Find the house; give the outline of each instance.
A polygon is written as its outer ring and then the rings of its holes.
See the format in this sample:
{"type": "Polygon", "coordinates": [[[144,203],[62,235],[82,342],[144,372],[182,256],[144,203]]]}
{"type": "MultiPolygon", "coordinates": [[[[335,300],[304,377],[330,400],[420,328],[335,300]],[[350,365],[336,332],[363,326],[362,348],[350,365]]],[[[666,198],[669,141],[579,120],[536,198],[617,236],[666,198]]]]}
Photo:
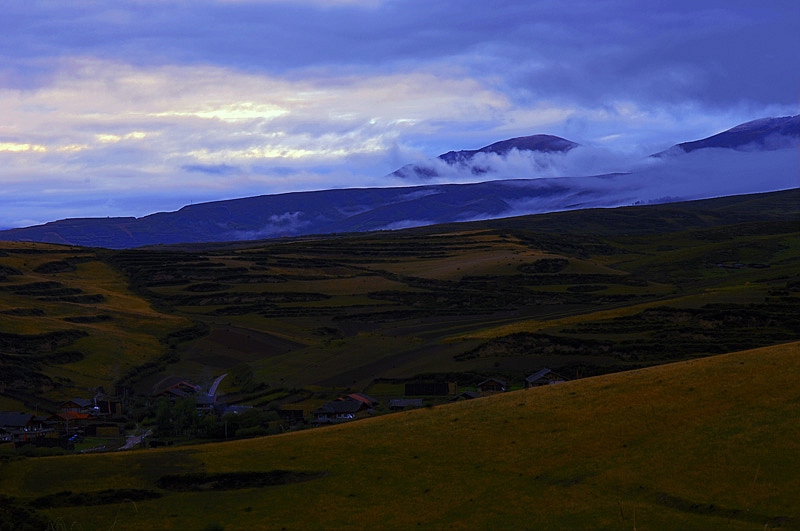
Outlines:
{"type": "Polygon", "coordinates": [[[60,430],[68,434],[84,428],[92,421],[96,420],[96,417],[90,413],[79,413],[72,411],[61,411],[63,412],[48,417],[47,421],[55,424],[58,428],[60,430]]]}
{"type": "Polygon", "coordinates": [[[411,408],[416,408],[423,407],[423,399],[407,399],[391,399],[389,406],[390,410],[395,411],[399,411],[411,408]]]}
{"type": "Polygon", "coordinates": [[[83,413],[90,413],[95,406],[94,401],[89,399],[77,398],[72,399],[60,404],[60,408],[62,412],[83,413]]]}
{"type": "Polygon", "coordinates": [[[358,392],[360,393],[352,393],[338,399],[336,399],[340,401],[345,400],[352,400],[363,403],[371,408],[377,406],[379,402],[378,400],[368,395],[358,392]]]}
{"type": "Polygon", "coordinates": [[[547,368],[544,368],[539,371],[527,377],[524,382],[524,388],[529,388],[555,384],[567,381],[568,380],[547,368]]]}
{"type": "Polygon", "coordinates": [[[505,381],[494,378],[490,378],[478,384],[477,388],[483,397],[484,396],[505,392],[507,387],[507,383],[505,381]]]}
{"type": "Polygon", "coordinates": [[[199,411],[210,412],[214,410],[216,405],[216,395],[210,395],[202,393],[196,396],[196,409],[199,411]]]}
{"type": "Polygon", "coordinates": [[[0,441],[9,442],[29,442],[43,437],[53,431],[40,421],[33,414],[13,411],[11,412],[0,412],[0,441]]]}
{"type": "Polygon", "coordinates": [[[175,403],[179,399],[197,395],[201,392],[201,387],[185,380],[175,379],[175,381],[153,392],[153,397],[164,397],[175,403]]]}
{"type": "Polygon", "coordinates": [[[314,424],[319,425],[332,423],[343,422],[355,419],[358,413],[369,409],[367,405],[363,402],[355,400],[336,400],[327,403],[313,412],[315,419],[314,424]]]}
{"type": "Polygon", "coordinates": [[[74,398],[60,404],[59,407],[62,413],[67,413],[90,414],[94,416],[105,416],[109,417],[114,415],[118,416],[122,414],[121,402],[102,397],[104,395],[97,395],[92,399],[74,398]]]}

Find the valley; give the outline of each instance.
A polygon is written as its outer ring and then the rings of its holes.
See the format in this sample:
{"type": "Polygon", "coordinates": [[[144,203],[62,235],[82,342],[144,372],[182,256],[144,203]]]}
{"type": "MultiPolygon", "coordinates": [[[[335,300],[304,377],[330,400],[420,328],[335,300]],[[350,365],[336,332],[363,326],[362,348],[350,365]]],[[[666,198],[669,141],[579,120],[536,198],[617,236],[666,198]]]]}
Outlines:
{"type": "MultiPolygon", "coordinates": [[[[660,371],[690,371],[701,357],[705,368],[719,355],[773,346],[783,353],[794,352],[800,332],[800,204],[796,190],[674,204],[588,210],[361,234],[113,250],[21,242],[0,243],[1,409],[57,416],[66,400],[101,398],[110,411],[102,426],[119,430],[119,436],[152,433],[153,444],[181,446],[166,454],[137,451],[116,457],[92,457],[93,476],[106,478],[113,489],[133,488],[156,494],[112,493],[103,508],[130,498],[166,519],[159,497],[200,501],[202,494],[177,494],[152,482],[154,471],[130,482],[103,468],[131,459],[158,462],[159,474],[284,469],[310,474],[309,480],[286,479],[286,489],[300,489],[313,499],[325,495],[313,485],[336,483],[342,471],[328,463],[278,447],[286,440],[322,445],[346,430],[390,430],[411,438],[464,414],[484,434],[498,428],[496,407],[511,407],[517,392],[536,398],[531,414],[550,416],[539,401],[595,389],[597,405],[607,399],[604,383],[640,378],[643,386],[663,387],[665,396],[683,389],[677,382],[708,380],[709,376],[685,376],[670,384],[646,379],[660,371]],[[221,452],[240,446],[183,446],[223,438],[254,449],[262,444],[302,465],[298,468],[282,458],[268,464],[253,457],[213,467],[199,454],[221,452]],[[354,424],[319,415],[340,397],[375,399],[354,424]],[[522,390],[527,376],[546,368],[569,383],[538,390],[522,390]],[[481,384],[491,380],[505,384],[500,396],[450,403],[481,395],[481,384]],[[215,381],[212,410],[200,417],[193,413],[215,381]],[[391,413],[397,400],[421,408],[418,412],[391,413]],[[164,394],[178,382],[195,395],[164,394]],[[305,431],[308,427],[331,423],[338,427],[305,431]],[[445,390],[413,394],[420,388],[445,390]],[[245,443],[250,436],[273,435],[245,443]]],[[[16,473],[30,473],[40,460],[22,455],[52,455],[121,444],[90,437],[88,441],[34,451],[0,447],[0,485],[22,500],[32,500],[34,485],[11,487],[16,473]]],[[[633,498],[646,505],[663,498],[655,518],[672,517],[699,494],[651,485],[633,498]]],[[[563,494],[589,476],[579,451],[547,484],[563,494]]],[[[81,523],[76,500],[37,502],[51,519],[61,514],[81,523]]],[[[101,489],[87,478],[80,485],[64,480],[37,495],[67,490],[97,494],[101,489]]],[[[255,493],[277,479],[207,477],[202,482],[241,482],[255,493]]],[[[707,408],[734,384],[719,378],[704,393],[707,408]]],[[[418,478],[394,489],[443,488],[439,478],[418,478]]],[[[420,452],[439,452],[440,466],[460,451],[441,443],[420,452]]],[[[626,402],[632,407],[644,398],[619,394],[618,423],[624,423],[626,402]]],[[[399,450],[385,440],[366,452],[376,458],[399,450]]],[[[769,508],[769,519],[795,515],[788,509],[769,508]]],[[[721,514],[731,516],[743,502],[730,499],[721,514]]],[[[655,439],[638,448],[642,456],[654,450],[655,439]]],[[[73,467],[79,463],[60,456],[57,466],[73,467]]],[[[226,529],[248,529],[245,517],[226,529]]],[[[470,439],[481,456],[490,450],[470,439]]],[[[175,525],[190,517],[178,510],[175,525]]],[[[22,512],[37,505],[11,504],[22,512]]],[[[760,367],[768,360],[746,355],[760,367]]],[[[574,419],[566,431],[578,436],[574,419]]],[[[458,476],[454,468],[440,478],[458,476]]],[[[392,529],[409,524],[400,518],[392,529]]]]}
{"type": "MultiPolygon", "coordinates": [[[[19,243],[3,243],[2,330],[6,342],[35,341],[3,356],[5,371],[21,371],[19,379],[4,378],[6,396],[41,396],[42,408],[89,388],[127,388],[132,395],[151,396],[166,377],[184,377],[207,389],[215,377],[237,368],[251,375],[248,388],[276,391],[272,409],[314,393],[375,392],[410,381],[451,381],[469,389],[489,376],[520,384],[527,375],[545,366],[571,379],[785,342],[797,338],[798,277],[797,190],[782,192],[669,205],[569,212],[367,234],[149,248],[116,251],[19,243]],[[65,336],[44,358],[38,345],[54,333],[65,336]],[[22,355],[39,361],[25,365],[22,355]]],[[[242,398],[242,388],[231,377],[221,381],[220,392],[242,398]]]]}

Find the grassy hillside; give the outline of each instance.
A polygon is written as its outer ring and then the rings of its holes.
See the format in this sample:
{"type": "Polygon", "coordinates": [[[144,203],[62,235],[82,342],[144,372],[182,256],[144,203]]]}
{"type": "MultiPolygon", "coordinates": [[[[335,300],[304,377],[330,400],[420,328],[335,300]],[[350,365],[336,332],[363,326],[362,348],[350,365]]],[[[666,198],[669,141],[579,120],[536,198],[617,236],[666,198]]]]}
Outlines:
{"type": "Polygon", "coordinates": [[[201,529],[214,522],[227,531],[265,529],[760,529],[800,527],[796,493],[800,491],[800,343],[796,343],[660,366],[387,416],[318,430],[220,444],[111,454],[13,460],[0,463],[0,489],[7,496],[6,507],[37,507],[42,522],[53,522],[58,529],[201,529]]]}
{"type": "Polygon", "coordinates": [[[127,278],[108,264],[103,251],[73,247],[24,243],[2,242],[0,246],[0,367],[3,392],[24,402],[32,409],[38,406],[47,411],[47,405],[74,396],[76,392],[81,396],[103,385],[108,391],[129,370],[165,355],[169,346],[162,341],[169,333],[192,324],[187,319],[156,312],[148,302],[130,291],[127,278]]]}
{"type": "Polygon", "coordinates": [[[570,377],[598,374],[783,342],[800,338],[800,273],[800,209],[796,190],[781,193],[681,204],[572,212],[390,232],[292,240],[128,251],[114,254],[113,263],[132,278],[137,291],[163,310],[206,323],[211,333],[180,347],[181,361],[168,370],[202,379],[246,363],[259,381],[284,389],[319,387],[376,390],[376,385],[422,377],[456,380],[467,387],[491,375],[519,383],[527,375],[545,365],[570,377]]]}
{"type": "Polygon", "coordinates": [[[304,409],[309,410],[343,389],[364,390],[388,399],[408,380],[448,380],[467,388],[492,375],[520,385],[525,376],[545,366],[572,378],[613,372],[796,340],[800,335],[800,206],[797,189],[783,192],[675,204],[579,211],[369,234],[112,251],[29,244],[0,243],[0,356],[6,393],[33,408],[37,400],[86,395],[99,386],[129,385],[144,396],[169,377],[179,376],[207,386],[223,372],[248,376],[223,380],[222,393],[244,393],[250,404],[273,406],[319,393],[304,409]]]}

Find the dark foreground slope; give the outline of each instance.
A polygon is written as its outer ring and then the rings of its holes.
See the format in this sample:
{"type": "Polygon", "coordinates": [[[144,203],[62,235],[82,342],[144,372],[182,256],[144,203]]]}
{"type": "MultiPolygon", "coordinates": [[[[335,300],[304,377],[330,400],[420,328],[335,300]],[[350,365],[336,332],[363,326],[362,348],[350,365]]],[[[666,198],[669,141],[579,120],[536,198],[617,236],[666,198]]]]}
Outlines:
{"type": "Polygon", "coordinates": [[[798,529],[800,522],[796,494],[800,489],[800,389],[800,344],[791,344],[589,379],[361,421],[346,425],[259,439],[172,449],[8,461],[0,465],[0,487],[6,512],[36,509],[39,520],[59,528],[91,530],[188,529],[262,530],[283,529],[641,529],[798,529]]]}

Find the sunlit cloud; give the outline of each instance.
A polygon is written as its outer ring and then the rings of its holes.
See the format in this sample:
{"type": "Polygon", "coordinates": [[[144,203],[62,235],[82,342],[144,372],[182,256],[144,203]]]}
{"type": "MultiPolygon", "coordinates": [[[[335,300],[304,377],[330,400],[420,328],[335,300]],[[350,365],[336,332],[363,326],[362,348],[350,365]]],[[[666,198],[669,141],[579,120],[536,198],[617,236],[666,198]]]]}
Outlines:
{"type": "MultiPolygon", "coordinates": [[[[84,154],[125,143],[129,149],[141,150],[139,162],[178,160],[185,166],[192,157],[199,162],[251,162],[260,159],[310,159],[343,160],[350,156],[389,150],[406,132],[433,134],[441,122],[459,120],[502,121],[497,115],[510,109],[506,98],[471,79],[441,77],[426,71],[368,77],[350,76],[290,80],[244,73],[211,66],[143,68],[83,58],[68,59],[52,85],[33,92],[0,91],[0,110],[14,122],[13,135],[31,141],[1,144],[4,151],[48,151],[67,154],[84,154]]],[[[69,164],[93,167],[101,162],[98,158],[70,159],[69,164]]],[[[50,171],[57,169],[58,159],[52,157],[50,171]]],[[[120,160],[107,159],[103,164],[118,165],[120,160]]]]}
{"type": "Polygon", "coordinates": [[[287,114],[289,111],[277,107],[272,105],[258,104],[247,102],[236,104],[228,104],[216,109],[199,110],[191,111],[171,111],[155,113],[151,116],[158,117],[193,117],[213,119],[217,119],[227,122],[235,123],[244,121],[261,119],[267,120],[287,114]]]}
{"type": "Polygon", "coordinates": [[[47,148],[42,145],[24,143],[4,142],[0,144],[0,151],[5,152],[14,152],[18,153],[23,152],[46,152],[47,148]]]}
{"type": "Polygon", "coordinates": [[[148,133],[140,131],[135,131],[123,135],[107,134],[96,134],[95,137],[97,141],[103,144],[116,143],[126,140],[139,140],[143,139],[148,136],[148,133]]]}

